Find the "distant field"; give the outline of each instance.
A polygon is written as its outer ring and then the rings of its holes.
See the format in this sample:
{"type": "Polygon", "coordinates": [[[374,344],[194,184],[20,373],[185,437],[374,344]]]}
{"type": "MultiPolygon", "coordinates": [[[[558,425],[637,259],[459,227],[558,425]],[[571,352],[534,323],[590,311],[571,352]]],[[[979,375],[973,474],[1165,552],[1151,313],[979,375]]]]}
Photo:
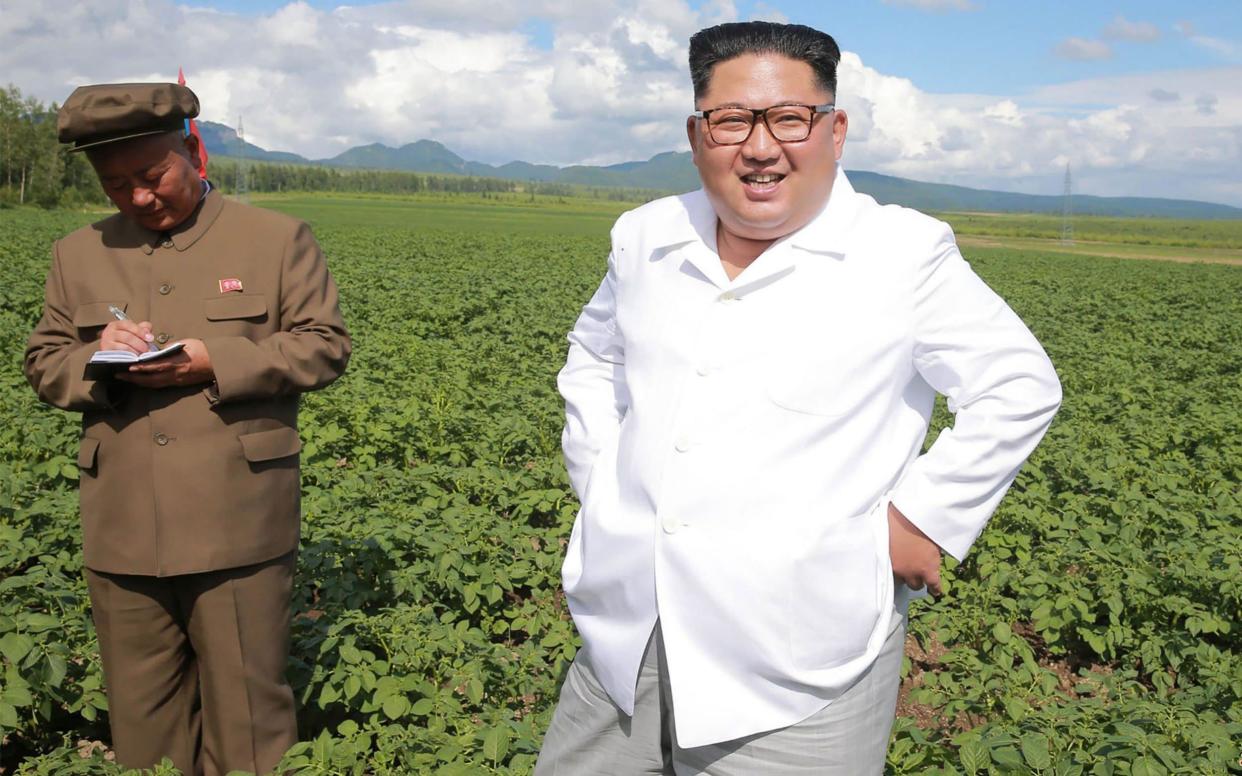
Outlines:
{"type": "MultiPolygon", "coordinates": [[[[345,377],[302,401],[303,530],[295,592],[290,677],[297,694],[302,740],[282,766],[300,775],[524,776],[530,772],[577,638],[567,616],[558,571],[577,506],[563,469],[559,441],[564,412],[554,382],[566,352],[565,333],[604,273],[610,223],[629,203],[524,196],[408,198],[293,194],[251,200],[311,221],[336,278],[356,349],[345,377]]],[[[887,772],[896,776],[1238,774],[1242,716],[1242,268],[1067,255],[1048,237],[1007,234],[1023,218],[968,216],[962,248],[979,275],[1008,300],[1044,344],[1064,384],[1065,402],[1051,429],[965,562],[947,564],[945,597],[914,605],[887,772]]],[[[39,316],[50,241],[99,213],[0,209],[0,359],[0,601],[0,774],[119,776],[93,743],[108,739],[101,669],[82,571],[77,509],[79,418],[40,406],[19,372],[26,337],[39,316]]],[[[1109,250],[1181,258],[1237,248],[1180,246],[1187,233],[1221,223],[1149,221],[1100,226],[1109,250]],[[1142,232],[1160,246],[1124,241],[1142,232]]],[[[952,418],[939,403],[931,437],[952,418]]],[[[1080,240],[1094,218],[1075,222],[1080,240]]]]}
{"type": "MultiPolygon", "coordinates": [[[[1202,220],[1151,218],[1121,218],[1097,216],[1073,216],[1072,221],[1074,241],[1090,242],[1242,250],[1242,220],[1202,220]]],[[[1062,217],[1037,214],[977,213],[943,212],[937,215],[952,224],[957,235],[984,235],[995,237],[1028,238],[1059,241],[1062,235],[1062,217]]]]}
{"type": "Polygon", "coordinates": [[[640,204],[573,197],[532,196],[525,194],[494,194],[484,198],[479,195],[359,196],[301,193],[286,195],[257,195],[251,198],[252,203],[291,214],[315,224],[364,228],[392,228],[421,230],[524,234],[556,233],[578,235],[606,235],[617,215],[640,204]]]}
{"type": "MultiPolygon", "coordinates": [[[[249,202],[293,215],[318,225],[521,234],[555,233],[586,236],[606,235],[617,216],[642,202],[515,193],[459,194],[432,193],[407,195],[295,192],[280,194],[253,194],[249,202]]],[[[1242,221],[1074,216],[1073,243],[1061,245],[1061,217],[1036,214],[941,212],[932,214],[950,223],[963,247],[999,247],[1094,256],[1242,264],[1242,221]]]]}
{"type": "Polygon", "coordinates": [[[1024,238],[971,234],[958,234],[957,241],[963,252],[968,257],[981,248],[1000,248],[1054,254],[1127,259],[1170,261],[1181,263],[1198,263],[1242,265],[1242,249],[1204,248],[1150,244],[1091,242],[1080,240],[1064,243],[1057,239],[1024,238]]]}
{"type": "MultiPolygon", "coordinates": [[[[522,193],[478,195],[430,194],[411,196],[297,193],[254,195],[251,202],[303,218],[314,224],[420,230],[523,234],[605,235],[619,214],[642,204],[576,197],[534,196],[522,193]]],[[[1061,218],[1039,215],[976,213],[937,213],[952,225],[966,253],[973,248],[1005,248],[1087,256],[1233,264],[1242,265],[1242,221],[1163,219],[1130,219],[1084,216],[1074,218],[1074,242],[1061,245],[1061,218]]]]}

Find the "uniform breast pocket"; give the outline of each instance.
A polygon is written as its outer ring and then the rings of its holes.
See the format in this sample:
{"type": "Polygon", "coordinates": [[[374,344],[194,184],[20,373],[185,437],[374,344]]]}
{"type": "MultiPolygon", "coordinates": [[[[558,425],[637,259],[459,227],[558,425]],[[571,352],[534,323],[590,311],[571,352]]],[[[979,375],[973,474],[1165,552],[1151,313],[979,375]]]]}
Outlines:
{"type": "Polygon", "coordinates": [[[770,368],[767,380],[767,395],[772,402],[781,408],[804,414],[830,417],[842,415],[857,407],[867,396],[872,387],[875,364],[863,354],[847,350],[833,353],[820,353],[810,357],[781,359],[770,368]]]}
{"type": "Polygon", "coordinates": [[[90,341],[96,339],[100,332],[107,324],[116,319],[109,306],[114,306],[124,311],[128,306],[128,302],[119,301],[104,301],[88,303],[80,305],[75,309],[73,317],[73,325],[79,329],[79,335],[83,341],[90,341]]]}
{"type": "Polygon", "coordinates": [[[217,332],[242,334],[248,331],[256,324],[267,323],[269,313],[265,297],[260,294],[242,294],[204,299],[205,318],[218,325],[213,327],[217,332]]]}

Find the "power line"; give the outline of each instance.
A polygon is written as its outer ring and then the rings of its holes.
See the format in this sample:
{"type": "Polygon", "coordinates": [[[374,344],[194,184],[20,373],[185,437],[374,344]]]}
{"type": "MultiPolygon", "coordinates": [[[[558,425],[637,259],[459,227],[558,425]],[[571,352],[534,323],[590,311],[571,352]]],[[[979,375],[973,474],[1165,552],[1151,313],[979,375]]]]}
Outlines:
{"type": "Polygon", "coordinates": [[[244,137],[244,129],[242,117],[239,115],[236,132],[238,144],[238,148],[234,189],[234,197],[245,202],[248,198],[249,165],[246,155],[246,143],[244,137]]]}
{"type": "Polygon", "coordinates": [[[1070,163],[1067,161],[1064,181],[1062,219],[1061,244],[1070,245],[1074,243],[1072,216],[1072,181],[1070,163]]]}

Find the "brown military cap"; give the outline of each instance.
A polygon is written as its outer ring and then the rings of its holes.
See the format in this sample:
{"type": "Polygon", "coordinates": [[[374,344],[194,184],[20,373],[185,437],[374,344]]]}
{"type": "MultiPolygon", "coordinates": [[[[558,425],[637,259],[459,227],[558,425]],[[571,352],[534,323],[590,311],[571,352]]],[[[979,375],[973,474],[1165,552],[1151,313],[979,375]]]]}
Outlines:
{"type": "Polygon", "coordinates": [[[60,109],[57,120],[59,141],[74,144],[73,152],[104,144],[183,128],[185,120],[199,115],[199,103],[195,94],[185,86],[172,83],[133,83],[129,84],[102,84],[77,87],[60,109]]]}

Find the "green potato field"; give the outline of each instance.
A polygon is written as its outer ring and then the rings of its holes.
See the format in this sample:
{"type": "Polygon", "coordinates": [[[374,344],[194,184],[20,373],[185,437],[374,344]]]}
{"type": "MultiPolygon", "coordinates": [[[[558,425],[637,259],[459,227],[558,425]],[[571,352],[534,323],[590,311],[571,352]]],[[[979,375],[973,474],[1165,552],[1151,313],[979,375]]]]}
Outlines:
{"type": "MultiPolygon", "coordinates": [[[[577,641],[559,586],[559,566],[577,507],[560,459],[561,404],[553,380],[566,352],[565,334],[603,274],[611,222],[628,204],[585,200],[291,196],[258,202],[309,219],[329,258],[356,349],[346,377],[302,402],[303,535],[295,593],[290,677],[299,701],[302,741],[284,761],[299,774],[528,774],[577,641]]],[[[894,774],[1223,774],[1242,769],[1242,267],[1088,257],[1044,250],[967,246],[967,259],[1030,325],[1058,368],[1066,395],[1060,415],[966,561],[950,567],[945,597],[915,602],[888,770],[894,774]]],[[[0,355],[0,774],[104,774],[121,772],[107,757],[107,708],[81,564],[76,497],[78,416],[39,405],[20,372],[25,339],[38,318],[51,240],[100,214],[0,209],[0,355]]],[[[1144,222],[1132,231],[1153,244],[1192,245],[1194,229],[1144,222]]],[[[1234,250],[1234,236],[1213,229],[1205,244],[1234,250]]],[[[1097,231],[1126,231],[1110,221],[1097,231]]],[[[941,406],[937,425],[952,421],[941,406]]]]}

